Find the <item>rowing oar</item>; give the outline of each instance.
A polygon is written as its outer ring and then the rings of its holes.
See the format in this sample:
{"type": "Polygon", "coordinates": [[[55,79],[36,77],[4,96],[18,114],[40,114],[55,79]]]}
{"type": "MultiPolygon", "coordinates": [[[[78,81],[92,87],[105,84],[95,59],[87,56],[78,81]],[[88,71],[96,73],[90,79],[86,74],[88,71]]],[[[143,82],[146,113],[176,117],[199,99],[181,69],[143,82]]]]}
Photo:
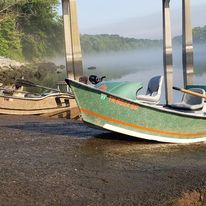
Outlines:
{"type": "Polygon", "coordinates": [[[22,86],[29,87],[36,87],[45,89],[57,92],[61,92],[59,90],[48,87],[42,86],[34,83],[28,80],[22,79],[17,79],[15,83],[16,86],[18,87],[22,86]]]}
{"type": "Polygon", "coordinates": [[[173,87],[174,90],[177,90],[182,92],[185,93],[200,97],[205,98],[206,100],[206,95],[201,94],[190,90],[180,88],[176,87],[173,87]]]}

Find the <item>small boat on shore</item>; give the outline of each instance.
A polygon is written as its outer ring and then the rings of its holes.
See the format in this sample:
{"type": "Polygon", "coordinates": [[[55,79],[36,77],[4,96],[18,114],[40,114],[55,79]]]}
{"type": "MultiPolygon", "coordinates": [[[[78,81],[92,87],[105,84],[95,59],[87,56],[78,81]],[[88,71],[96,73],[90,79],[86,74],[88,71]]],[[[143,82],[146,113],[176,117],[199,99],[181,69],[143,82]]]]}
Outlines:
{"type": "Polygon", "coordinates": [[[196,91],[190,91],[201,96],[193,99],[194,95],[190,94],[184,97],[182,103],[170,105],[162,105],[158,103],[160,97],[159,88],[155,86],[152,81],[148,86],[155,88],[157,94],[153,98],[149,95],[136,95],[137,91],[141,88],[141,84],[127,88],[127,83],[118,83],[114,84],[106,82],[102,82],[95,87],[72,80],[66,79],[67,84],[71,87],[80,110],[83,121],[89,125],[105,129],[111,131],[139,138],[163,142],[176,143],[190,143],[206,141],[206,109],[204,100],[201,95],[206,98],[204,90],[200,89],[203,93],[196,91]]]}
{"type": "Polygon", "coordinates": [[[78,108],[77,110],[75,99],[70,97],[69,95],[62,93],[52,93],[54,94],[49,94],[45,96],[40,97],[20,97],[0,95],[0,114],[11,115],[38,115],[50,117],[54,116],[75,118],[78,114],[78,108]]]}
{"type": "Polygon", "coordinates": [[[1,88],[0,97],[0,114],[9,115],[38,115],[50,117],[59,117],[76,118],[79,114],[75,99],[70,93],[62,93],[54,89],[49,88],[37,85],[27,80],[19,80],[17,86],[22,86],[18,84],[22,83],[27,84],[38,87],[53,90],[53,92],[46,93],[40,94],[35,94],[24,91],[20,91],[12,89],[7,89],[1,88]]]}

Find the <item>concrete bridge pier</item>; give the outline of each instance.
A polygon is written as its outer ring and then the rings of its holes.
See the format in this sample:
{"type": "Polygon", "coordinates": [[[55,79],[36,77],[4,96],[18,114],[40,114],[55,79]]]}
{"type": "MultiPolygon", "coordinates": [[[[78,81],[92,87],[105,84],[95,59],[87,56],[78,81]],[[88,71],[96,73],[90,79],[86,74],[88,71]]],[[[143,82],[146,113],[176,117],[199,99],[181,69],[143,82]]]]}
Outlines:
{"type": "Polygon", "coordinates": [[[185,87],[189,84],[193,84],[194,69],[193,66],[193,44],[192,25],[191,17],[190,4],[190,0],[182,0],[182,47],[183,65],[183,73],[184,87],[185,87]]]}
{"type": "Polygon", "coordinates": [[[78,27],[77,12],[76,4],[76,0],[62,0],[62,6],[64,25],[65,46],[66,67],[67,71],[67,77],[71,79],[79,80],[79,77],[83,75],[82,57],[80,41],[80,36],[78,27]]]}
{"type": "Polygon", "coordinates": [[[172,41],[171,26],[170,7],[170,0],[162,0],[163,12],[163,60],[164,68],[165,86],[166,104],[171,104],[173,101],[173,88],[172,90],[173,84],[173,65],[172,46],[172,41]]]}

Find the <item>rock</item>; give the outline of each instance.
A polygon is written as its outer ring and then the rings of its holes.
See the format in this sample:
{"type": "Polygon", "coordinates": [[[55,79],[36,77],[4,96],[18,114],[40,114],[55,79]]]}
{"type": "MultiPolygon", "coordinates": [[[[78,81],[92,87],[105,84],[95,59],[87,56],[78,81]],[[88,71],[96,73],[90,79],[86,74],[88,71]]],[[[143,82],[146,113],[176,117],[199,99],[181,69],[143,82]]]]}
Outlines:
{"type": "MultiPolygon", "coordinates": [[[[55,75],[57,75],[63,71],[63,66],[58,66],[51,62],[28,63],[21,63],[11,59],[2,57],[0,55],[0,83],[3,83],[3,85],[10,85],[14,84],[16,79],[24,77],[24,79],[27,79],[33,81],[44,82],[44,79],[47,79],[48,75],[52,76],[52,80],[55,81],[55,75]]],[[[55,85],[56,81],[54,84],[55,85]]]]}
{"type": "Polygon", "coordinates": [[[8,68],[16,68],[16,69],[21,67],[21,66],[25,64],[23,63],[21,63],[17,61],[7,58],[1,56],[0,59],[0,67],[5,69],[8,68]]]}

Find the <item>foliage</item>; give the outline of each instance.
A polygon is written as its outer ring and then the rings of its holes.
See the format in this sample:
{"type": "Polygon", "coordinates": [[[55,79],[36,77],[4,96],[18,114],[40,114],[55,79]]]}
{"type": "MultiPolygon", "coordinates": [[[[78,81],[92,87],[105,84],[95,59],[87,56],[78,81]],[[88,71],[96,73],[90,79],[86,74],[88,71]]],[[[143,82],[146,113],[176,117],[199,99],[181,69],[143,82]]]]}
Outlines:
{"type": "Polygon", "coordinates": [[[206,26],[202,27],[197,27],[193,29],[193,33],[194,41],[197,43],[206,43],[206,26]]]}
{"type": "Polygon", "coordinates": [[[18,31],[16,29],[16,23],[13,17],[6,19],[2,25],[1,23],[0,32],[0,46],[1,44],[0,51],[0,55],[2,56],[11,57],[15,59],[21,59],[23,58],[22,53],[21,38],[22,34],[18,31]]]}
{"type": "MultiPolygon", "coordinates": [[[[206,26],[202,26],[204,27],[195,27],[193,30],[193,40],[194,44],[199,44],[206,43],[206,26]]],[[[173,40],[174,43],[177,44],[181,44],[182,42],[182,36],[176,36],[173,40]]]]}
{"type": "Polygon", "coordinates": [[[32,11],[33,15],[31,15],[27,18],[19,18],[18,21],[21,27],[23,34],[24,34],[22,38],[23,53],[27,60],[31,60],[34,58],[40,59],[44,57],[52,56],[62,51],[63,45],[63,24],[62,20],[58,16],[56,10],[54,9],[57,4],[57,0],[53,0],[55,1],[48,3],[32,3],[32,11]]]}
{"type": "Polygon", "coordinates": [[[1,43],[0,51],[0,55],[16,59],[23,59],[23,57],[27,60],[41,59],[44,57],[52,56],[59,52],[62,52],[63,48],[63,24],[62,19],[58,16],[57,12],[58,0],[47,0],[49,1],[41,0],[6,0],[0,3],[0,45],[1,43]]]}
{"type": "MultiPolygon", "coordinates": [[[[58,55],[63,55],[64,51],[64,39],[63,22],[62,18],[58,16],[57,9],[60,0],[0,0],[0,55],[3,56],[13,58],[19,60],[28,60],[26,61],[40,60],[46,57],[58,55]]],[[[85,53],[92,53],[112,51],[117,51],[137,49],[143,49],[155,47],[159,47],[163,44],[161,40],[140,39],[122,37],[118,35],[110,35],[106,34],[96,35],[85,35],[81,35],[81,41],[82,51],[85,53]]],[[[206,26],[202,27],[197,27],[193,29],[194,43],[206,43],[206,26]]],[[[179,36],[174,38],[174,43],[180,44],[182,40],[181,36],[179,36]]]]}
{"type": "Polygon", "coordinates": [[[139,39],[122,37],[118,35],[110,35],[106,34],[98,35],[86,35],[86,34],[81,36],[81,44],[83,52],[87,53],[111,51],[129,50],[134,49],[141,49],[150,47],[157,47],[161,45],[161,41],[159,40],[139,39]]]}

